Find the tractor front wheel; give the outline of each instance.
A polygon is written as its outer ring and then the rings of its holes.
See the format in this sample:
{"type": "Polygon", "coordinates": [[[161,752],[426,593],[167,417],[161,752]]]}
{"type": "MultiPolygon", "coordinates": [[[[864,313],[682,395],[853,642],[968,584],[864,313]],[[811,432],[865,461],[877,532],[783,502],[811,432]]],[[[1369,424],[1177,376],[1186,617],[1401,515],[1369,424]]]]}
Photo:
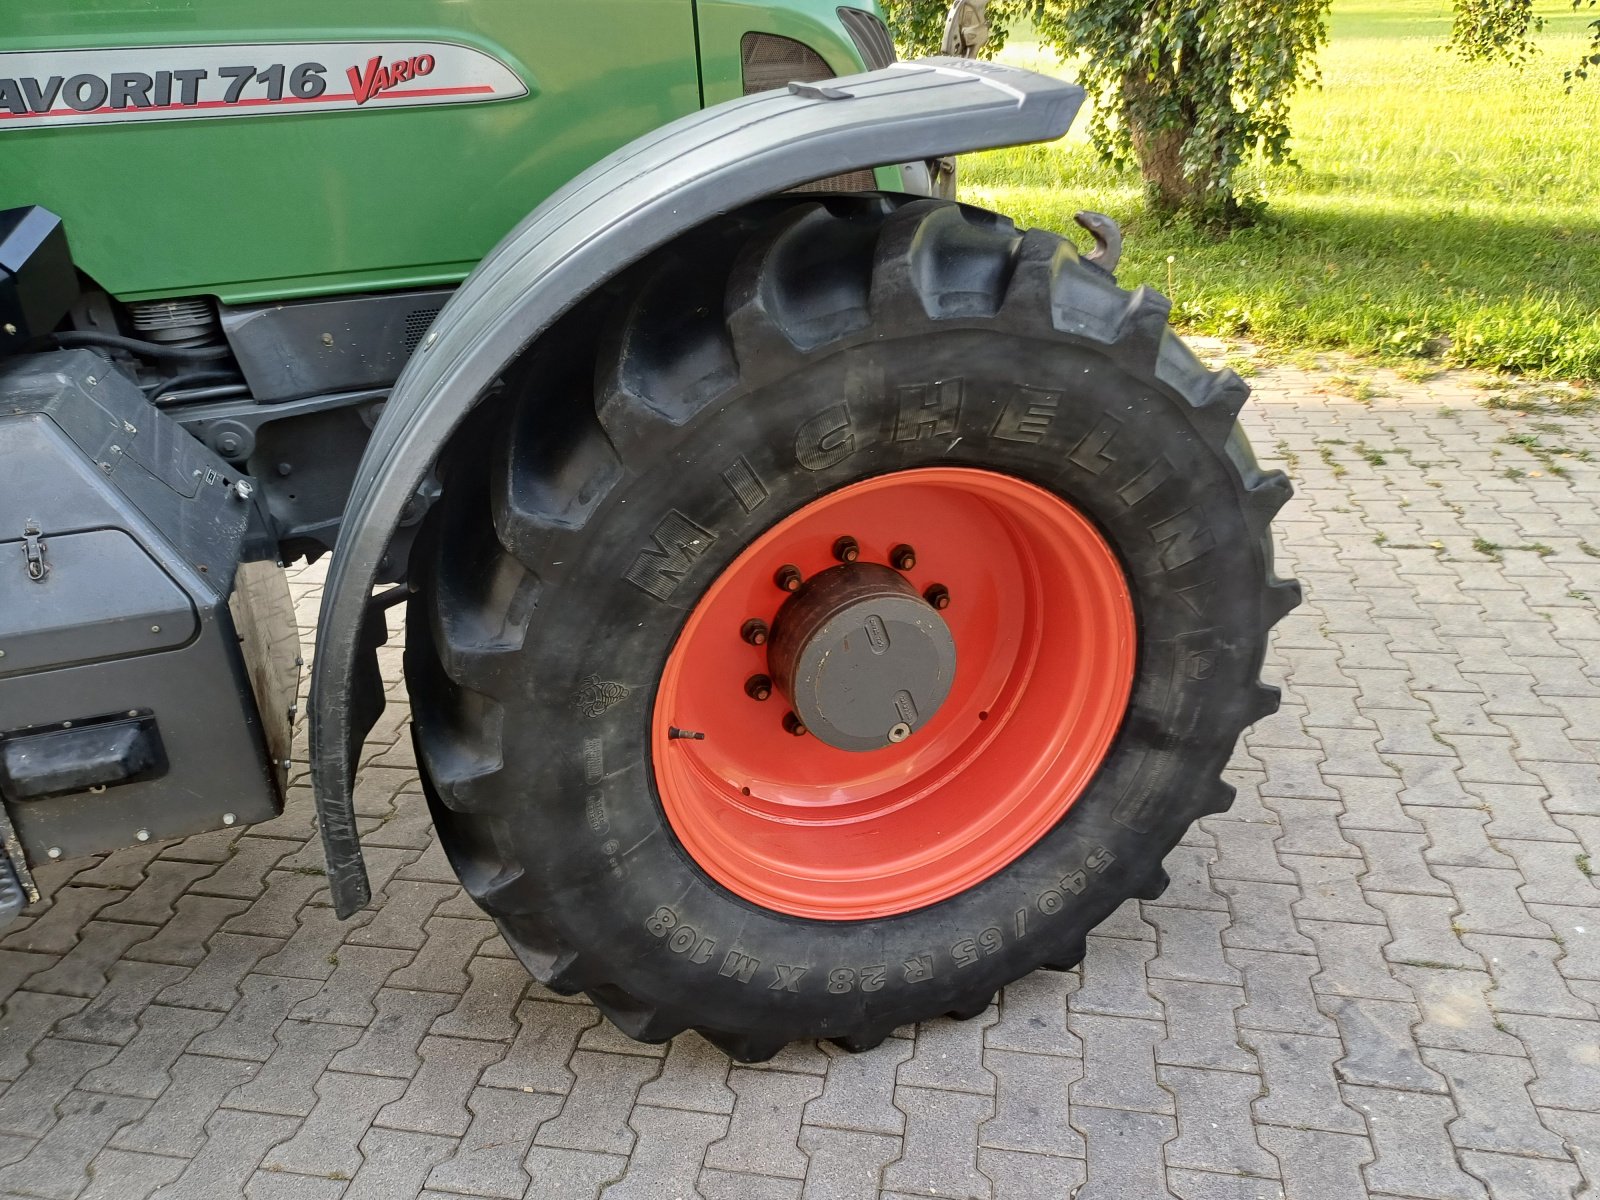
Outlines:
{"type": "Polygon", "coordinates": [[[1166,328],[1167,302],[1143,288],[1129,294],[1057,238],[948,201],[831,198],[771,202],[716,221],[631,270],[527,356],[441,464],[446,489],[420,547],[406,658],[423,779],[451,862],[535,976],[560,992],[585,991],[629,1035],[657,1042],[691,1026],[741,1060],[761,1060],[802,1036],[867,1047],[910,1020],[982,1011],[998,988],[1032,969],[1076,964],[1087,932],[1129,896],[1154,897],[1166,883],[1160,862],[1192,821],[1231,802],[1220,773],[1243,727],[1277,707],[1258,677],[1268,630],[1299,594],[1273,574],[1269,520],[1290,494],[1285,477],[1258,468],[1235,419],[1247,389],[1233,373],[1209,373],[1166,328]]]}

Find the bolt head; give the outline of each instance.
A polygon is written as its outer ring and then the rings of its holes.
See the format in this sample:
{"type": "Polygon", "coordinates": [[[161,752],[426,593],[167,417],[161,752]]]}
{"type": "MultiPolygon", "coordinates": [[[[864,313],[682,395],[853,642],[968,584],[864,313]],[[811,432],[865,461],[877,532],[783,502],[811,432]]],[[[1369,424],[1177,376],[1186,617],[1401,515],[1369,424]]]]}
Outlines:
{"type": "Polygon", "coordinates": [[[234,813],[229,812],[222,815],[222,822],[224,826],[231,826],[235,824],[237,819],[234,813]]]}
{"type": "Polygon", "coordinates": [[[928,586],[924,593],[924,598],[929,605],[938,610],[943,610],[948,608],[951,602],[951,596],[948,588],[938,583],[928,586]]]}
{"type": "Polygon", "coordinates": [[[898,722],[888,730],[887,738],[890,743],[900,743],[909,738],[912,732],[910,725],[904,722],[898,722]]]}
{"type": "Polygon", "coordinates": [[[140,842],[145,842],[150,840],[150,831],[142,828],[136,831],[136,839],[140,842]]]}
{"type": "Polygon", "coordinates": [[[783,726],[786,732],[797,737],[805,735],[807,731],[805,726],[796,714],[788,712],[783,719],[783,726]]]}
{"type": "Polygon", "coordinates": [[[917,560],[914,548],[905,544],[894,546],[890,554],[890,563],[895,569],[903,572],[911,570],[915,567],[917,560]]]}
{"type": "Polygon", "coordinates": [[[772,681],[766,674],[752,675],[746,682],[745,689],[747,695],[751,698],[758,701],[765,701],[770,698],[772,690],[772,681]]]}
{"type": "Polygon", "coordinates": [[[833,554],[838,561],[848,563],[857,561],[860,556],[860,550],[859,543],[851,536],[842,536],[835,541],[833,548],[833,554]]]}
{"type": "Polygon", "coordinates": [[[775,573],[774,580],[777,586],[782,590],[788,592],[796,592],[802,584],[802,577],[797,567],[791,564],[785,564],[775,573]]]}
{"type": "Polygon", "coordinates": [[[744,622],[741,628],[741,636],[743,640],[752,645],[759,646],[765,645],[769,637],[769,629],[766,623],[758,618],[752,618],[744,622]]]}
{"type": "Polygon", "coordinates": [[[51,860],[61,859],[63,852],[59,846],[52,846],[47,849],[47,855],[51,860]]]}
{"type": "Polygon", "coordinates": [[[152,634],[159,634],[161,631],[161,625],[152,625],[151,630],[152,634]]]}

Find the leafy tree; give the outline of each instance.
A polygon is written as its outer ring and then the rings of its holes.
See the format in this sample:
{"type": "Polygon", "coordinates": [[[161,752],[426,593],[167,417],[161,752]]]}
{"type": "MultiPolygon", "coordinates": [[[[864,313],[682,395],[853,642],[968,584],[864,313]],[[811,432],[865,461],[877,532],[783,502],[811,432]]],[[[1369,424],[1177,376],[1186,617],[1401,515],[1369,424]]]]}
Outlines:
{"type": "MultiPolygon", "coordinates": [[[[967,0],[969,8],[987,17],[993,33],[984,52],[991,53],[1002,44],[1008,19],[1031,18],[1042,40],[1062,55],[1080,56],[1080,80],[1097,100],[1091,131],[1097,147],[1111,159],[1137,163],[1153,207],[1162,214],[1184,213],[1203,223],[1226,226],[1249,222],[1261,205],[1240,183],[1239,168],[1254,153],[1276,163],[1289,157],[1288,105],[1298,86],[1316,80],[1315,52],[1326,41],[1329,0],[986,0],[967,0]]],[[[1525,60],[1532,51],[1531,34],[1540,27],[1529,0],[1454,0],[1456,16],[1450,45],[1465,57],[1525,60]]],[[[885,0],[892,28],[904,54],[938,53],[949,0],[885,0]]],[[[1566,74],[1569,82],[1586,77],[1589,65],[1600,66],[1600,21],[1594,22],[1594,50],[1566,74]]],[[[1600,0],[1574,0],[1574,7],[1595,6],[1600,0]]]]}

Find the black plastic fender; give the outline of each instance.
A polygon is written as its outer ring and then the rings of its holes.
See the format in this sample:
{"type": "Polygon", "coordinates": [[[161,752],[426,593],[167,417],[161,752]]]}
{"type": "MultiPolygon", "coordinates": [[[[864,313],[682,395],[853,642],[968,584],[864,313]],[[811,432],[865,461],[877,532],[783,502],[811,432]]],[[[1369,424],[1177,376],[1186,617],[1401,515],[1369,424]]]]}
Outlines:
{"type": "Polygon", "coordinates": [[[564,312],[619,271],[690,228],[734,207],[815,179],[864,167],[1053,139],[1065,134],[1085,97],[1079,85],[1014,68],[950,57],[897,63],[881,71],[752,95],[682,118],[616,151],[568,183],[530,214],[488,255],[450,300],[396,384],[361,461],[323,590],[313,674],[310,737],[316,802],[336,911],[346,918],[371,899],[353,813],[352,790],[360,742],[382,706],[374,648],[382,638],[371,595],[381,561],[406,508],[449,436],[500,372],[564,312]]]}

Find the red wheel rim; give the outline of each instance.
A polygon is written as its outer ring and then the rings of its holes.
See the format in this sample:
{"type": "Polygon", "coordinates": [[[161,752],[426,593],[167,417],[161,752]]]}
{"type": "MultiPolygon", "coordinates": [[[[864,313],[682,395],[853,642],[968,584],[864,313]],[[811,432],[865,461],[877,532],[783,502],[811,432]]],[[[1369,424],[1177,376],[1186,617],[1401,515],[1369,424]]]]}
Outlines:
{"type": "Polygon", "coordinates": [[[781,521],[740,554],[693,609],[666,663],[651,719],[654,777],[668,823],[693,860],[718,883],[755,904],[799,917],[841,920],[881,917],[921,908],[969,889],[1015,860],[1061,819],[1098,770],[1123,719],[1133,679],[1136,642],[1132,603],[1121,566],[1096,528],[1072,506],[1041,488],[993,471],[928,467],[880,476],[823,496],[781,521]],[[956,668],[948,696],[926,725],[898,744],[863,752],[843,750],[784,728],[789,705],[779,690],[763,702],[746,693],[746,680],[768,671],[766,649],[741,633],[752,617],[770,624],[785,597],[774,576],[790,563],[806,578],[838,565],[836,541],[855,538],[862,562],[888,563],[895,546],[914,546],[916,563],[902,573],[919,593],[942,584],[951,600],[941,613],[956,644],[956,668]]]}

